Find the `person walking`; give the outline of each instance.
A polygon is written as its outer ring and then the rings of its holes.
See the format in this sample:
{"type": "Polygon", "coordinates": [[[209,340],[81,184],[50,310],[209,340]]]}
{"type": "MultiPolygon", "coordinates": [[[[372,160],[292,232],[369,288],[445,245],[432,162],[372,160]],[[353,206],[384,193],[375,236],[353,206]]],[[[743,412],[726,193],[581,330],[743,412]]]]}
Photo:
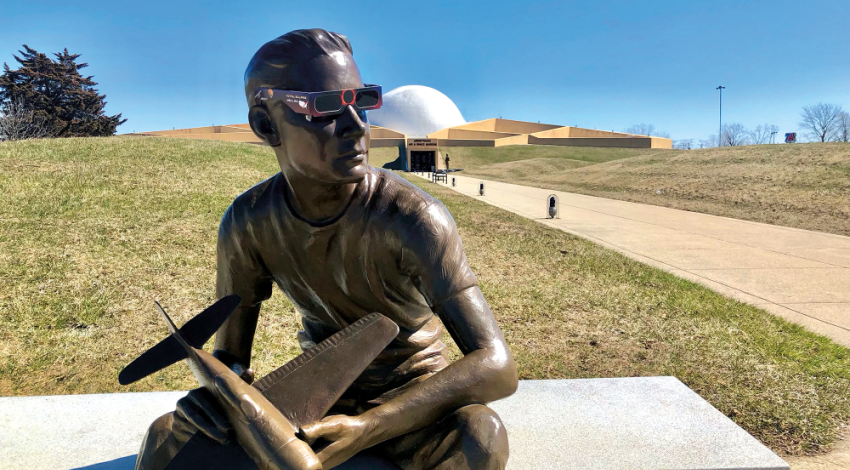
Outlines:
{"type": "Polygon", "coordinates": [[[448,170],[449,170],[449,165],[450,159],[448,153],[447,153],[445,157],[445,169],[448,170]]]}

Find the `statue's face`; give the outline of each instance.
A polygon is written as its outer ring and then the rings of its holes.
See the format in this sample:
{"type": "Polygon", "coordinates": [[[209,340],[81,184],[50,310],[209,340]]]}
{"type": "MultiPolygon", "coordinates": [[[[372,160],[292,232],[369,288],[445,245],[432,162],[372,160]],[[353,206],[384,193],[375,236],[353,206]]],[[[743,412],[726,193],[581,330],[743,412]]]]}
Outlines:
{"type": "MultiPolygon", "coordinates": [[[[365,112],[359,112],[350,106],[346,107],[341,114],[307,119],[305,115],[296,113],[283,104],[279,103],[270,110],[282,141],[278,156],[283,172],[294,170],[309,178],[326,183],[345,183],[360,181],[366,173],[370,137],[365,112]]],[[[357,66],[349,54],[335,53],[328,56],[322,56],[304,63],[292,65],[286,72],[294,79],[289,89],[308,92],[362,88],[364,86],[357,66]]]]}

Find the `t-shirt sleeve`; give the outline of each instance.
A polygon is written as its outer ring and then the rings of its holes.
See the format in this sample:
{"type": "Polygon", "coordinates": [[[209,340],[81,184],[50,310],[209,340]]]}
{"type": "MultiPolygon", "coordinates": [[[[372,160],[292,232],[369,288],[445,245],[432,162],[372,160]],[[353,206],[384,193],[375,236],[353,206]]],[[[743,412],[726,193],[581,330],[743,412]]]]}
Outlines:
{"type": "Polygon", "coordinates": [[[245,224],[239,223],[236,212],[232,205],[226,212],[220,225],[217,248],[217,271],[216,290],[218,298],[233,294],[241,296],[240,304],[220,328],[216,336],[216,353],[219,358],[228,357],[228,361],[237,360],[247,367],[250,363],[251,351],[261,303],[271,297],[272,279],[255,250],[255,240],[247,234],[245,224]]]}
{"type": "Polygon", "coordinates": [[[445,302],[461,291],[477,285],[477,279],[469,267],[455,223],[445,206],[435,201],[425,206],[417,215],[417,220],[410,226],[404,246],[404,256],[412,261],[412,278],[415,285],[433,310],[437,309],[445,302]]]}
{"type": "Polygon", "coordinates": [[[232,205],[224,214],[219,228],[217,250],[217,276],[216,289],[218,298],[233,294],[241,296],[240,307],[253,306],[271,297],[272,280],[254,248],[254,239],[245,233],[243,224],[236,220],[237,214],[232,205]]]}

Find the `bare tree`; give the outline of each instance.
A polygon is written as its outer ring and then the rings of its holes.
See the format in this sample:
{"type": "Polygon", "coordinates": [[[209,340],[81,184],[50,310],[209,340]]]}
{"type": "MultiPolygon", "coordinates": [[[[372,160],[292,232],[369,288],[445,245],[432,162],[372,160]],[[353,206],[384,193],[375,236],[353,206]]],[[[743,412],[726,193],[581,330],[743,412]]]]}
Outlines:
{"type": "Polygon", "coordinates": [[[748,131],[741,123],[729,123],[722,126],[722,145],[727,146],[737,146],[746,145],[749,141],[748,131]]]}
{"type": "Polygon", "coordinates": [[[625,133],[632,134],[647,136],[653,136],[657,137],[670,138],[670,136],[667,132],[656,130],[655,126],[651,124],[642,124],[644,123],[634,125],[624,130],[625,133]]]}
{"type": "Polygon", "coordinates": [[[694,139],[681,139],[676,141],[675,140],[673,147],[679,149],[685,150],[689,150],[693,148],[693,145],[694,139]]]}
{"type": "Polygon", "coordinates": [[[850,142],[850,114],[846,111],[842,111],[839,116],[837,127],[834,140],[841,142],[850,142]]]}
{"type": "Polygon", "coordinates": [[[33,111],[27,108],[19,101],[12,101],[0,104],[0,140],[21,140],[25,139],[49,137],[48,127],[45,119],[37,117],[33,111]]]}
{"type": "Polygon", "coordinates": [[[804,106],[801,115],[801,121],[798,125],[806,131],[808,137],[815,141],[824,142],[833,138],[838,126],[838,121],[843,110],[840,105],[819,103],[815,105],[804,106]]]}
{"type": "Polygon", "coordinates": [[[778,127],[775,125],[763,124],[765,125],[759,125],[754,129],[748,133],[749,138],[752,144],[756,144],[756,145],[769,143],[771,140],[771,136],[776,132],[778,132],[778,127]]]}
{"type": "Polygon", "coordinates": [[[632,134],[650,136],[655,130],[654,125],[650,124],[636,124],[624,130],[625,133],[632,134]]]}
{"type": "Polygon", "coordinates": [[[699,142],[700,148],[707,148],[720,146],[718,144],[718,140],[717,135],[713,134],[706,139],[701,139],[699,142]]]}

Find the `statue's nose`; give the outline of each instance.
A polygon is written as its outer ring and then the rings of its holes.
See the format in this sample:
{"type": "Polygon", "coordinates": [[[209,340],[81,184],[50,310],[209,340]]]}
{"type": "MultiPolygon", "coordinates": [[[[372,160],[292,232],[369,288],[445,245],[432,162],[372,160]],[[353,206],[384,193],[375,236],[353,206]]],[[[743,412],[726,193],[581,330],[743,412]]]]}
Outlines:
{"type": "Polygon", "coordinates": [[[346,139],[358,139],[366,134],[367,125],[356,110],[351,105],[347,105],[337,120],[338,124],[341,128],[340,135],[346,139]]]}

